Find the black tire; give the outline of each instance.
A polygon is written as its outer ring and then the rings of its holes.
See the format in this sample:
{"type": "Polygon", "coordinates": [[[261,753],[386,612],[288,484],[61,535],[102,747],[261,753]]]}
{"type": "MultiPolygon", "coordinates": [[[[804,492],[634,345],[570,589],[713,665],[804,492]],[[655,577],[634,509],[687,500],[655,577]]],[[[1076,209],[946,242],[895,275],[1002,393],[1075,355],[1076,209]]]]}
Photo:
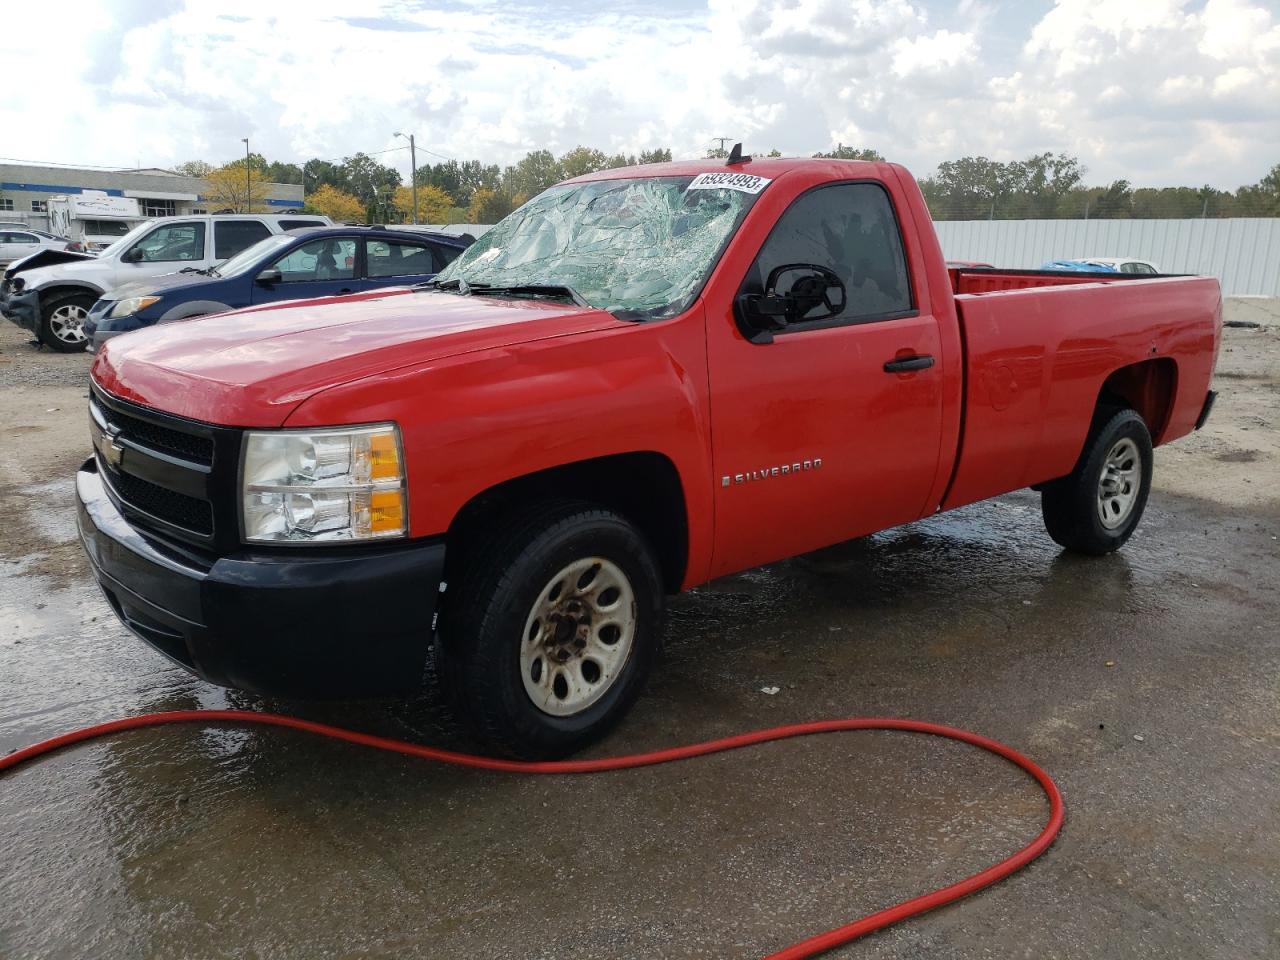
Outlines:
{"type": "MultiPolygon", "coordinates": [[[[493,528],[474,544],[450,586],[437,627],[436,650],[438,677],[456,711],[486,740],[505,753],[528,759],[557,758],[576,752],[607,732],[631,707],[644,685],[660,647],[664,607],[662,583],[650,544],[629,522],[611,511],[584,502],[559,502],[545,505],[512,523],[493,528]],[[533,643],[526,634],[527,622],[541,623],[534,610],[563,570],[599,558],[624,577],[634,598],[632,629],[625,657],[615,669],[602,675],[597,699],[569,715],[555,715],[537,706],[527,689],[521,657],[552,642],[551,631],[544,642],[533,643]]],[[[566,640],[543,660],[549,673],[577,667],[579,680],[587,674],[590,649],[576,654],[580,659],[568,664],[551,659],[571,643],[566,640]]],[[[581,616],[589,618],[595,610],[583,603],[581,616]]],[[[597,628],[583,619],[581,629],[588,633],[597,628]]]]}
{"type": "Polygon", "coordinates": [[[1076,467],[1071,474],[1045,485],[1041,492],[1043,517],[1047,531],[1055,542],[1071,551],[1097,556],[1113,552],[1127,541],[1141,520],[1150,489],[1153,459],[1150,434],[1141,416],[1131,409],[1099,411],[1076,467]],[[1117,469],[1130,462],[1141,471],[1137,478],[1117,469]],[[1103,489],[1105,471],[1108,486],[1103,489]]]}
{"type": "Polygon", "coordinates": [[[78,320],[72,328],[63,318],[63,313],[81,311],[86,314],[96,301],[95,295],[84,293],[65,293],[42,298],[40,322],[37,336],[41,343],[58,352],[67,353],[81,352],[87,348],[88,340],[80,330],[78,320]]]}

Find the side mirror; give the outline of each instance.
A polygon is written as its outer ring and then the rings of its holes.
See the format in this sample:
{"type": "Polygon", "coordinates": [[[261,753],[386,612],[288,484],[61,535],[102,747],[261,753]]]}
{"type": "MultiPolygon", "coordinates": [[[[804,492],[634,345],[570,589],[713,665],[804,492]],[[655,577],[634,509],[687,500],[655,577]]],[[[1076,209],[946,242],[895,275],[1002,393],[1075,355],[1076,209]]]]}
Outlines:
{"type": "Polygon", "coordinates": [[[773,333],[784,330],[789,324],[827,320],[838,316],[844,311],[847,300],[846,288],[836,273],[828,268],[814,264],[786,264],[773,269],[768,276],[763,294],[742,294],[737,301],[738,319],[750,341],[758,343],[772,342],[773,333]]]}
{"type": "Polygon", "coordinates": [[[269,285],[282,282],[283,277],[281,271],[277,268],[273,267],[262,270],[255,278],[256,282],[263,285],[269,285]]]}
{"type": "Polygon", "coordinates": [[[143,250],[139,247],[134,247],[124,253],[121,257],[122,262],[131,263],[142,262],[144,255],[143,250]]]}

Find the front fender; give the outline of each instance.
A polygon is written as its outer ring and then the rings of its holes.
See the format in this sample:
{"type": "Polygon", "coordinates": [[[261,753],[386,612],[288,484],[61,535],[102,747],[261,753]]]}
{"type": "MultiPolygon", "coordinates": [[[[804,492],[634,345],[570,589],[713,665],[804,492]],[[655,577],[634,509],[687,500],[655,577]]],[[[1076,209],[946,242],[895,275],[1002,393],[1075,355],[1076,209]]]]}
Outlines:
{"type": "Polygon", "coordinates": [[[167,323],[191,319],[197,317],[225,312],[236,308],[220,302],[209,300],[197,300],[175,305],[163,313],[156,322],[161,323],[167,323]]]}
{"type": "Polygon", "coordinates": [[[335,386],[303,400],[284,422],[287,427],[321,426],[394,420],[402,430],[409,488],[410,530],[415,537],[439,534],[448,529],[460,509],[477,495],[502,483],[561,466],[627,453],[652,452],[669,458],[678,473],[685,498],[689,536],[685,586],[703,581],[709,568],[713,527],[713,508],[703,308],[699,305],[674,320],[617,327],[463,354],[335,386]]]}

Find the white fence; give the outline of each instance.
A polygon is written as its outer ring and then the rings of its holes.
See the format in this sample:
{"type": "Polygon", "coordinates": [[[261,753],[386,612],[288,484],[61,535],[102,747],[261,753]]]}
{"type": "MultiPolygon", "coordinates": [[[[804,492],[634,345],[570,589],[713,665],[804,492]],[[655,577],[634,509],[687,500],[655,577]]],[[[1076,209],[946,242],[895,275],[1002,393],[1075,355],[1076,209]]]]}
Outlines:
{"type": "Polygon", "coordinates": [[[1211,275],[1220,278],[1224,295],[1280,296],[1280,218],[1234,219],[1026,220],[939,221],[935,223],[944,254],[948,259],[987,262],[999,267],[1033,269],[1052,259],[1111,256],[1130,256],[1153,261],[1163,272],[1211,275]]]}

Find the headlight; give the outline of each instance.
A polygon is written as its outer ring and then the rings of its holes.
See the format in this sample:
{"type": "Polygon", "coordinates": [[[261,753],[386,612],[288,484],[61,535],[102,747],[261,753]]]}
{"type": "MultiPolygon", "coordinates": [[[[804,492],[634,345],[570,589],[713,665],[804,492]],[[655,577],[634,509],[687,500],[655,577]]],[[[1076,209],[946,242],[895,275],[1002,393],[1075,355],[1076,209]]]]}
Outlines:
{"type": "Polygon", "coordinates": [[[398,427],[391,423],[371,426],[301,431],[248,432],[245,437],[242,470],[242,526],[245,541],[305,543],[396,538],[407,534],[407,515],[403,461],[398,427]]]}
{"type": "Polygon", "coordinates": [[[127,317],[135,314],[160,301],[161,297],[152,295],[125,299],[117,302],[110,311],[108,316],[113,319],[127,317]]]}

